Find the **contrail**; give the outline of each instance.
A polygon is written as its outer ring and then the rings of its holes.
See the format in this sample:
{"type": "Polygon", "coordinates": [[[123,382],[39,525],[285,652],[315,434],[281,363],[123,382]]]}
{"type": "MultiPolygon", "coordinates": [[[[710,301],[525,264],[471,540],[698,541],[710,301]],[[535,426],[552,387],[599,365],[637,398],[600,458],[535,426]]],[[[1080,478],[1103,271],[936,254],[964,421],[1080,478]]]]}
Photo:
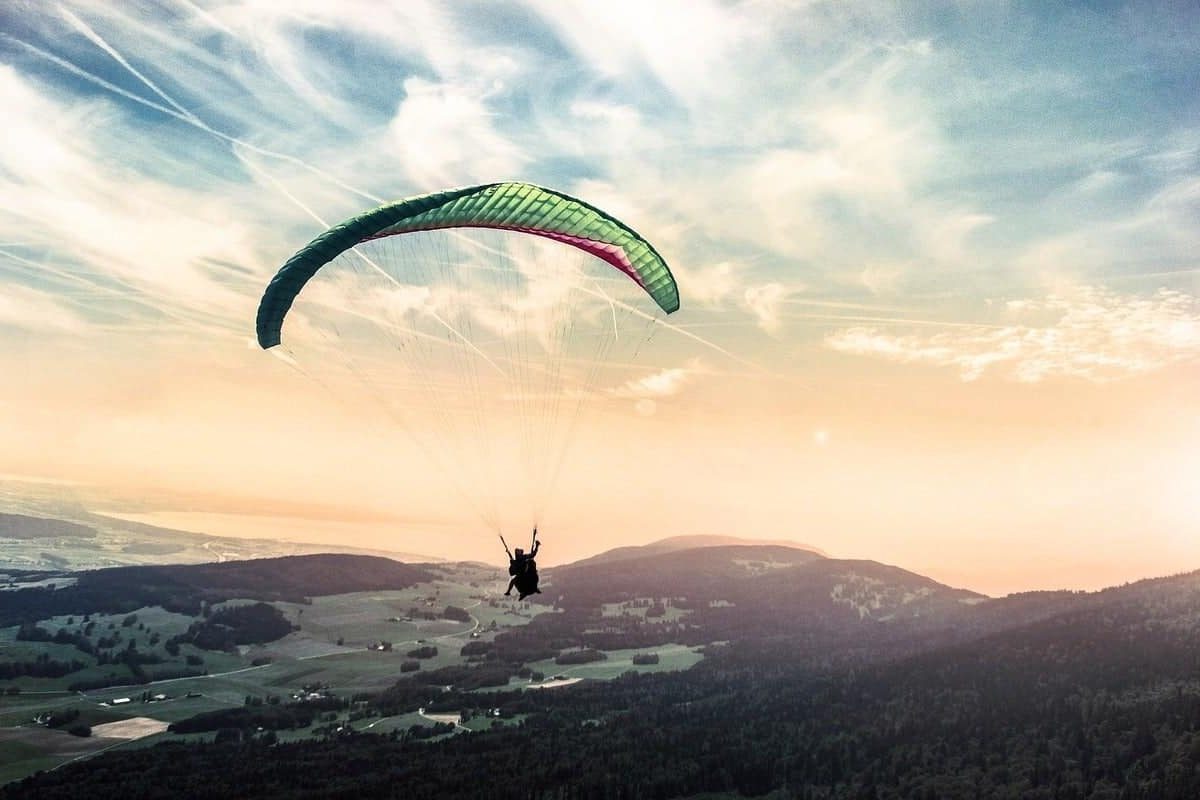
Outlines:
{"type": "Polygon", "coordinates": [[[236,38],[235,32],[205,9],[198,6],[188,0],[176,0],[179,4],[198,16],[204,19],[208,24],[224,33],[232,38],[236,38]]]}
{"type": "Polygon", "coordinates": [[[22,40],[0,32],[0,37],[12,42],[45,59],[82,79],[100,86],[116,94],[162,113],[193,125],[203,128],[203,124],[199,123],[175,110],[146,99],[93,74],[60,57],[22,40]]]}
{"type": "Polygon", "coordinates": [[[869,311],[914,312],[919,310],[907,307],[827,300],[790,297],[781,300],[780,302],[787,305],[799,305],[852,310],[869,311]]]}
{"type": "MultiPolygon", "coordinates": [[[[0,255],[30,270],[38,277],[48,276],[83,286],[88,292],[114,297],[122,301],[141,306],[182,323],[205,326],[225,332],[234,332],[235,328],[232,320],[213,313],[178,305],[170,298],[157,297],[141,288],[113,276],[107,278],[125,291],[96,282],[85,276],[44,263],[40,263],[0,248],[0,255]]],[[[75,296],[62,290],[57,294],[93,311],[95,306],[85,305],[75,296]]]]}
{"type": "Polygon", "coordinates": [[[1177,270],[1172,270],[1149,273],[1137,273],[1119,274],[1103,276],[1096,276],[1096,280],[1109,281],[1117,281],[1159,278],[1168,278],[1181,276],[1194,275],[1200,273],[1200,268],[1185,268],[1177,270]]]}
{"type": "Polygon", "coordinates": [[[771,374],[770,371],[754,363],[736,355],[722,347],[691,332],[643,311],[618,299],[609,298],[585,287],[573,287],[578,291],[610,302],[640,317],[697,342],[745,366],[771,374]]]}
{"type": "Polygon", "coordinates": [[[859,322],[904,325],[956,327],[982,329],[1004,329],[1010,326],[992,324],[905,318],[826,314],[795,314],[784,317],[785,321],[806,320],[836,322],[859,322]]]}
{"type": "Polygon", "coordinates": [[[146,76],[134,67],[117,51],[112,47],[89,26],[78,17],[67,9],[60,6],[59,11],[64,18],[82,34],[105,52],[188,120],[194,124],[204,125],[194,114],[173,99],[146,76]]]}
{"type": "MultiPolygon", "coordinates": [[[[250,143],[211,127],[190,112],[181,112],[130,92],[64,59],[27,42],[5,34],[0,34],[4,38],[57,65],[77,76],[121,96],[184,122],[231,144],[238,145],[258,154],[293,164],[322,178],[347,191],[376,203],[386,202],[383,198],[349,185],[330,173],[308,163],[297,157],[275,151],[250,143]]],[[[161,91],[151,84],[147,84],[156,92],[161,91]]],[[[141,78],[140,74],[134,71],[135,77],[141,78]]],[[[172,100],[171,105],[179,106],[172,100]]]]}

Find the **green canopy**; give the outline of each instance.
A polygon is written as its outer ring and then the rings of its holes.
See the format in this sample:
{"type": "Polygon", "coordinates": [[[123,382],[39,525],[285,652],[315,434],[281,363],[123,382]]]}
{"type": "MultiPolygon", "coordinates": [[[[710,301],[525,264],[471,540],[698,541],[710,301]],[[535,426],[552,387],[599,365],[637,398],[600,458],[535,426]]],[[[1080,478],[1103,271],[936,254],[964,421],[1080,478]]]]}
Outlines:
{"type": "Polygon", "coordinates": [[[280,344],[282,324],[297,295],[318,270],[340,254],[368,240],[418,231],[465,227],[495,228],[550,238],[578,248],[608,262],[638,283],[667,314],[680,308],[677,285],[665,261],[647,241],[622,222],[583,201],[552,190],[521,182],[505,182],[474,186],[420,196],[388,204],[359,215],[325,231],[288,260],[270,282],[260,302],[257,317],[257,340],[264,349],[280,344]]]}

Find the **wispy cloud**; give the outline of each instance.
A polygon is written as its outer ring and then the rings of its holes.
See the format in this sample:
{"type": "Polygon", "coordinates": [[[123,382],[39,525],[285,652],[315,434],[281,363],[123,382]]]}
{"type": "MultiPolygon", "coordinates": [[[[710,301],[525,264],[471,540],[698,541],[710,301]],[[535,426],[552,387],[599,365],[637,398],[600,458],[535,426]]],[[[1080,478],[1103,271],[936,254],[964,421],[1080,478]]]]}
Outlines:
{"type": "Polygon", "coordinates": [[[464,87],[433,83],[417,78],[411,78],[404,82],[404,99],[389,126],[392,147],[400,157],[400,165],[421,187],[430,190],[450,186],[484,182],[503,175],[520,175],[531,159],[518,146],[495,130],[485,97],[464,87]]]}
{"type": "Polygon", "coordinates": [[[85,320],[75,311],[65,306],[59,296],[18,285],[0,283],[0,326],[10,326],[29,331],[67,333],[77,333],[86,330],[85,320]]]}
{"type": "Polygon", "coordinates": [[[694,304],[718,308],[723,308],[729,299],[735,295],[738,288],[743,281],[744,268],[732,262],[724,261],[707,266],[699,266],[677,265],[673,270],[680,288],[681,296],[685,296],[694,304]]]}
{"type": "Polygon", "coordinates": [[[956,368],[964,381],[975,380],[991,370],[1015,381],[1032,383],[1055,377],[1072,377],[1101,382],[1122,379],[1179,364],[1200,360],[1200,305],[1193,297],[1166,289],[1149,296],[1134,296],[1093,288],[1081,290],[1072,296],[1009,302],[1005,313],[1010,322],[1000,327],[959,328],[926,335],[889,333],[879,328],[859,327],[842,330],[825,337],[825,344],[836,351],[906,363],[956,368]]]}
{"type": "Polygon", "coordinates": [[[744,293],[744,301],[745,305],[754,317],[759,327],[769,333],[777,332],[781,324],[781,310],[790,292],[782,283],[772,282],[763,285],[747,287],[744,293]]]}
{"type": "Polygon", "coordinates": [[[696,359],[683,366],[667,368],[630,380],[622,385],[610,390],[610,394],[616,397],[634,399],[661,399],[677,395],[692,381],[706,370],[700,359],[696,359]]]}

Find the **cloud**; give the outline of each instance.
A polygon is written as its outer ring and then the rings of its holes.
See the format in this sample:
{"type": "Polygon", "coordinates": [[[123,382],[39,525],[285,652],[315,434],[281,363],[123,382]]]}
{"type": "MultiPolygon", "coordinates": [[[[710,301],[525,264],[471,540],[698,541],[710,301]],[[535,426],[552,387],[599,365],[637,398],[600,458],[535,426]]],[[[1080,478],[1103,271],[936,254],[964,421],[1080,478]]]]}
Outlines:
{"type": "Polygon", "coordinates": [[[791,291],[781,283],[774,282],[763,285],[749,287],[745,290],[743,298],[745,306],[751,312],[760,328],[769,333],[775,333],[780,329],[781,323],[780,312],[791,291]]]}
{"type": "Polygon", "coordinates": [[[893,294],[897,292],[901,280],[907,269],[904,265],[883,263],[875,263],[863,267],[859,274],[859,282],[873,295],[893,294]]]}
{"type": "Polygon", "coordinates": [[[65,307],[59,297],[23,286],[0,282],[0,326],[11,326],[30,331],[39,331],[57,333],[76,333],[85,329],[85,321],[74,311],[65,307]]]}
{"type": "Polygon", "coordinates": [[[686,298],[692,303],[715,307],[722,307],[726,300],[734,296],[743,279],[743,268],[735,263],[724,261],[713,265],[693,268],[685,265],[674,265],[673,273],[679,285],[681,296],[686,298]]]}
{"type": "Polygon", "coordinates": [[[626,78],[634,74],[643,80],[650,78],[676,98],[691,105],[700,105],[731,78],[724,66],[741,56],[740,46],[748,46],[755,38],[759,20],[708,0],[688,2],[669,0],[647,4],[630,0],[620,0],[600,6],[588,4],[569,4],[547,0],[529,0],[542,18],[552,25],[563,41],[580,59],[599,74],[612,78],[626,78]]]}
{"type": "Polygon", "coordinates": [[[0,269],[36,289],[54,288],[68,297],[85,293],[90,301],[81,319],[121,314],[136,326],[150,319],[201,326],[228,324],[241,303],[228,272],[213,271],[220,264],[252,265],[260,261],[251,242],[250,226],[230,211],[227,194],[219,198],[210,186],[192,188],[168,184],[132,166],[154,161],[141,142],[120,132],[123,114],[101,99],[77,106],[44,92],[10,68],[0,68],[0,98],[13,115],[6,128],[10,144],[0,154],[0,240],[19,244],[0,269]]]}
{"type": "Polygon", "coordinates": [[[611,396],[633,399],[660,399],[677,395],[698,375],[706,371],[699,359],[694,359],[684,366],[663,369],[642,377],[631,380],[620,386],[610,390],[611,396]]]}
{"type": "Polygon", "coordinates": [[[1055,377],[1072,377],[1098,382],[1118,380],[1180,364],[1200,360],[1200,304],[1195,296],[1165,289],[1148,296],[1124,295],[1100,288],[1084,288],[1070,296],[1051,296],[1041,300],[1012,301],[1005,312],[1014,321],[1001,326],[958,329],[929,335],[887,333],[877,328],[859,326],[827,335],[824,345],[836,351],[898,362],[956,368],[964,381],[972,381],[993,370],[1010,380],[1033,383],[1055,377]]]}
{"type": "Polygon", "coordinates": [[[529,159],[515,144],[495,130],[484,97],[466,87],[434,83],[418,78],[411,78],[404,82],[405,98],[390,125],[393,149],[399,154],[403,167],[423,190],[433,190],[449,186],[489,181],[504,176],[518,176],[529,159]]]}

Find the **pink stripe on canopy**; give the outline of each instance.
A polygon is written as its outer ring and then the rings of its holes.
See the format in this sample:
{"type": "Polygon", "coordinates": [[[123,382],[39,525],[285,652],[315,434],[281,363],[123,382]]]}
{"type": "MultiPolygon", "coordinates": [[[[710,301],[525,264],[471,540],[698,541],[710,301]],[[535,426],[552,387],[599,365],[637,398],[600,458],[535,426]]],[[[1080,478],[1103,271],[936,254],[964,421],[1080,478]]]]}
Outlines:
{"type": "Polygon", "coordinates": [[[622,248],[618,246],[564,233],[517,226],[474,224],[459,224],[450,225],[430,225],[409,228],[405,227],[400,231],[390,231],[367,237],[363,241],[383,238],[401,233],[465,227],[469,227],[504,230],[544,237],[570,245],[586,252],[615,267],[627,275],[643,288],[647,288],[622,248]]]}

